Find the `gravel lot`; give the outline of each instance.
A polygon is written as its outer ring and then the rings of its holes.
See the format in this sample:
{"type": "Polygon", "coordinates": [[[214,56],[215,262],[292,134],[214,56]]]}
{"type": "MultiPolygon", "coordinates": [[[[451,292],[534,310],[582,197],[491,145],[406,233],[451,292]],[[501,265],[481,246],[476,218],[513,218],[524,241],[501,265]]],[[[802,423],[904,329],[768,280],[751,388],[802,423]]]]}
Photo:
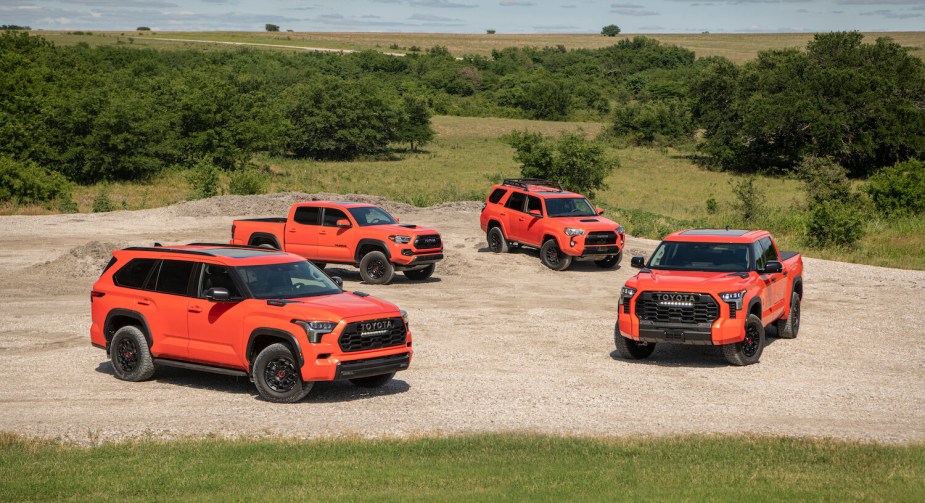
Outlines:
{"type": "MultiPolygon", "coordinates": [[[[627,266],[604,272],[590,263],[579,263],[566,272],[550,272],[531,251],[500,255],[488,253],[478,223],[479,203],[452,203],[422,210],[365,196],[333,196],[381,202],[405,222],[434,226],[444,235],[447,257],[429,283],[409,283],[400,273],[390,286],[363,285],[355,268],[333,269],[350,289],[359,289],[395,302],[410,313],[416,351],[411,368],[380,390],[368,391],[343,383],[318,383],[306,401],[291,406],[262,402],[247,379],[161,368],[152,381],[129,384],[115,379],[105,353],[89,345],[89,289],[114,247],[227,240],[232,216],[278,216],[306,194],[276,194],[264,196],[227,196],[151,210],[94,214],[0,217],[0,397],[0,431],[90,443],[134,437],[170,438],[180,436],[396,437],[435,434],[508,431],[604,436],[637,434],[738,433],[831,437],[893,443],[925,441],[925,273],[805,259],[805,291],[801,332],[796,340],[770,339],[759,365],[735,368],[725,363],[717,347],[660,346],[647,362],[625,362],[614,353],[613,332],[619,288],[634,271],[627,266]]],[[[652,252],[655,241],[629,238],[627,255],[652,252]]]]}

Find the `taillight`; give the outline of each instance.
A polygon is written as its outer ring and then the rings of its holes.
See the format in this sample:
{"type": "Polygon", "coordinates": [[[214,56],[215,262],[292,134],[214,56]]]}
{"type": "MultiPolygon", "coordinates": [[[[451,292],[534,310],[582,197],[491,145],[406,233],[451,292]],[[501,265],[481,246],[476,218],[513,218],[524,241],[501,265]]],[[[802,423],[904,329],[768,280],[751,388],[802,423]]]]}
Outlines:
{"type": "Polygon", "coordinates": [[[92,303],[95,298],[99,298],[104,296],[105,292],[98,291],[94,290],[91,290],[90,294],[91,302],[92,303]]]}
{"type": "Polygon", "coordinates": [[[234,240],[236,225],[234,224],[232,224],[231,229],[231,239],[234,240]]]}

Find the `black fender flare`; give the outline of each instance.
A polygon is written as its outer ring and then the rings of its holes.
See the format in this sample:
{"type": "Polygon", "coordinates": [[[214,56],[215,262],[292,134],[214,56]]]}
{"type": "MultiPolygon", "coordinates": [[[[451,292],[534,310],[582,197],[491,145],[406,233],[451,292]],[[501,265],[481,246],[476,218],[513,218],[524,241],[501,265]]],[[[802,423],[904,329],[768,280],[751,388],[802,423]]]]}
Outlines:
{"type": "Polygon", "coordinates": [[[362,257],[360,253],[364,246],[371,245],[381,249],[381,251],[385,254],[387,259],[391,260],[391,254],[386,244],[380,240],[368,238],[365,238],[360,240],[357,244],[355,252],[355,262],[358,263],[361,261],[362,257]]]}
{"type": "Polygon", "coordinates": [[[747,310],[745,310],[746,316],[746,320],[749,313],[751,313],[754,306],[758,305],[759,319],[761,319],[763,315],[763,312],[761,307],[761,303],[760,296],[756,295],[748,302],[747,310]]]}
{"type": "Polygon", "coordinates": [[[115,331],[111,330],[112,319],[116,317],[126,317],[135,320],[141,325],[144,336],[150,348],[153,344],[151,331],[145,317],[142,313],[136,311],[120,308],[114,308],[107,313],[103,327],[103,332],[106,343],[106,350],[109,351],[109,344],[115,331]]]}
{"type": "Polygon", "coordinates": [[[270,233],[260,232],[252,233],[248,240],[248,245],[254,246],[255,240],[259,239],[263,239],[271,241],[275,245],[277,249],[282,249],[277,237],[270,233]]]}
{"type": "Polygon", "coordinates": [[[798,275],[793,278],[792,289],[792,293],[795,292],[799,291],[802,298],[802,287],[803,279],[801,275],[798,275]]]}
{"type": "Polygon", "coordinates": [[[279,329],[267,327],[261,327],[253,330],[249,336],[246,348],[246,352],[245,356],[251,367],[250,363],[257,356],[254,354],[254,341],[259,337],[266,336],[284,341],[291,344],[296,354],[294,355],[297,361],[300,370],[304,365],[304,355],[297,339],[292,333],[279,329]]]}

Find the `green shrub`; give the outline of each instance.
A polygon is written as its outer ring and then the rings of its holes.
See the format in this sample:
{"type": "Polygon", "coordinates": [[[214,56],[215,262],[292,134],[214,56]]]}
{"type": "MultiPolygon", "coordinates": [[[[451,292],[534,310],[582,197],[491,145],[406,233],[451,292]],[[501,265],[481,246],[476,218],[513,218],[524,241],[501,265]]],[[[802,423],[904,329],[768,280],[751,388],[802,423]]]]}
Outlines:
{"type": "Polygon", "coordinates": [[[717,213],[718,209],[718,203],[716,199],[711,195],[706,201],[706,210],[708,214],[713,214],[717,213]]]}
{"type": "Polygon", "coordinates": [[[230,177],[229,188],[231,193],[237,195],[246,195],[263,194],[266,190],[266,184],[262,174],[256,168],[248,168],[232,173],[230,177]]]}
{"type": "Polygon", "coordinates": [[[857,211],[857,207],[844,201],[830,200],[812,204],[806,215],[806,239],[809,244],[820,248],[830,246],[849,247],[858,241],[863,236],[864,230],[862,213],[857,211]]]}
{"type": "Polygon", "coordinates": [[[753,223],[758,221],[762,216],[766,210],[766,198],[764,192],[757,184],[757,178],[753,176],[741,177],[738,181],[732,180],[729,182],[736,199],[733,205],[734,209],[745,223],[753,223]]]}
{"type": "Polygon", "coordinates": [[[48,170],[31,161],[18,161],[8,157],[0,157],[0,202],[6,202],[11,201],[17,204],[29,204],[46,202],[68,194],[69,184],[63,175],[48,170]]]}
{"type": "Polygon", "coordinates": [[[627,138],[636,145],[666,144],[691,139],[694,128],[690,109],[685,103],[677,99],[667,99],[642,103],[634,101],[616,109],[614,113],[614,120],[611,132],[614,136],[627,138]]]}
{"type": "Polygon", "coordinates": [[[69,194],[66,194],[60,198],[58,202],[58,211],[62,213],[79,213],[79,208],[76,202],[71,198],[69,194]]]}
{"type": "Polygon", "coordinates": [[[812,206],[825,201],[842,201],[848,203],[858,203],[858,196],[854,191],[847,176],[847,170],[837,163],[830,157],[823,157],[807,156],[801,163],[796,171],[796,176],[804,183],[808,204],[812,206]]]}
{"type": "Polygon", "coordinates": [[[865,187],[866,191],[870,195],[877,210],[886,214],[921,213],[925,210],[925,162],[918,160],[908,160],[883,169],[871,177],[865,187]]]}
{"type": "Polygon", "coordinates": [[[187,175],[187,180],[190,185],[192,190],[190,196],[191,199],[202,199],[212,197],[218,195],[219,191],[219,169],[213,164],[207,161],[203,160],[190,169],[187,175]]]}
{"type": "Polygon", "coordinates": [[[108,189],[104,184],[100,189],[96,196],[94,198],[92,206],[92,210],[94,213],[107,212],[115,211],[115,206],[108,193],[108,189]]]}
{"type": "Polygon", "coordinates": [[[521,173],[523,177],[534,178],[541,178],[561,183],[564,188],[585,194],[592,198],[595,190],[607,187],[604,181],[617,164],[615,160],[605,158],[604,149],[600,144],[589,141],[579,134],[574,133],[564,134],[556,141],[539,133],[514,131],[501,139],[516,149],[514,157],[521,165],[521,173]]]}

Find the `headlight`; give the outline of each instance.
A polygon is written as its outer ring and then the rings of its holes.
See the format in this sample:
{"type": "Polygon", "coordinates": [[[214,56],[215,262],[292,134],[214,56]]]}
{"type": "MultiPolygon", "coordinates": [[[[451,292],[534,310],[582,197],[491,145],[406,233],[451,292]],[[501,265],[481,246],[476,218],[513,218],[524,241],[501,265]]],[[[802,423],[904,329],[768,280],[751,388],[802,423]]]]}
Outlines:
{"type": "Polygon", "coordinates": [[[391,235],[387,237],[391,241],[396,243],[397,244],[406,244],[410,242],[411,241],[411,237],[409,236],[397,235],[391,235]]]}
{"type": "Polygon", "coordinates": [[[310,343],[320,343],[322,335],[330,333],[336,328],[337,322],[323,321],[292,320],[292,323],[299,325],[304,329],[310,343]]]}
{"type": "Polygon", "coordinates": [[[630,298],[634,296],[637,290],[636,289],[624,286],[621,290],[621,297],[624,298],[630,298]]]}
{"type": "Polygon", "coordinates": [[[585,230],[584,229],[572,228],[565,228],[565,234],[569,236],[579,236],[584,234],[585,230]]]}
{"type": "Polygon", "coordinates": [[[616,233],[620,235],[625,234],[625,230],[624,226],[620,225],[622,226],[618,226],[615,230],[616,233]]]}
{"type": "Polygon", "coordinates": [[[409,320],[407,311],[399,309],[400,312],[402,317],[405,324],[406,330],[407,330],[409,324],[409,320]]]}
{"type": "Polygon", "coordinates": [[[740,290],[742,291],[720,293],[720,298],[725,302],[735,305],[735,310],[741,310],[744,297],[746,290],[740,290]]]}

